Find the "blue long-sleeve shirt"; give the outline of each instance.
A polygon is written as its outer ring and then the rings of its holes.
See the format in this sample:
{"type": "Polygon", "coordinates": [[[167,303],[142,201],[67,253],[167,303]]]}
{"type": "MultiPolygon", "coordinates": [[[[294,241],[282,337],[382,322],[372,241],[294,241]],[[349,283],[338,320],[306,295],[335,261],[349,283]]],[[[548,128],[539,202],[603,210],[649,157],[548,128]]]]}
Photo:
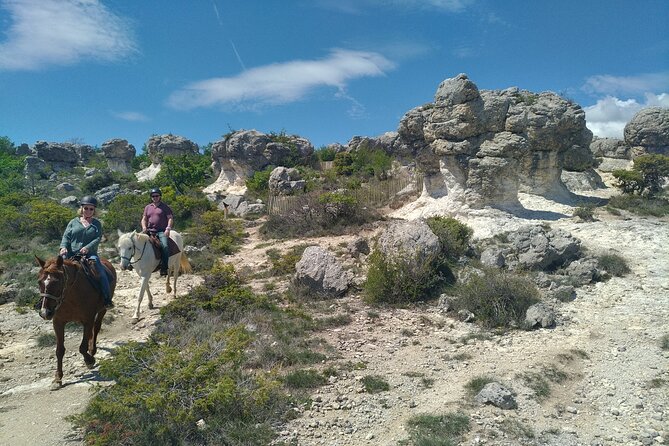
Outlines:
{"type": "Polygon", "coordinates": [[[97,255],[97,249],[102,237],[102,226],[99,220],[93,218],[90,225],[85,228],[78,217],[71,220],[68,224],[64,232],[61,242],[60,247],[68,249],[68,255],[72,255],[79,252],[85,246],[88,251],[88,255],[97,255]]]}

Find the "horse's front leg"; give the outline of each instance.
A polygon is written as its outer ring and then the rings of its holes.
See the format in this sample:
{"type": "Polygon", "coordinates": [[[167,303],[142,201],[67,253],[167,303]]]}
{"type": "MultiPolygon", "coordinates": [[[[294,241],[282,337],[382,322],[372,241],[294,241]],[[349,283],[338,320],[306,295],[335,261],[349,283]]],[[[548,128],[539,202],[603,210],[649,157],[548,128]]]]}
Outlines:
{"type": "Polygon", "coordinates": [[[142,302],[145,291],[148,291],[149,297],[150,302],[152,299],[149,289],[149,276],[143,276],[138,298],[136,309],[132,317],[133,321],[136,322],[139,320],[140,307],[142,302]]]}
{"type": "Polygon", "coordinates": [[[64,340],[64,329],[65,323],[54,320],[53,322],[53,326],[56,339],[56,349],[57,367],[54,379],[50,387],[51,390],[59,390],[62,386],[63,369],[62,362],[64,355],[65,351],[64,340]]]}
{"type": "Polygon", "coordinates": [[[83,323],[83,330],[82,341],[79,348],[79,352],[83,355],[84,359],[86,365],[89,369],[93,367],[95,363],[95,359],[89,352],[89,340],[92,340],[93,334],[94,324],[90,322],[83,323]]]}
{"type": "Polygon", "coordinates": [[[106,309],[103,308],[101,311],[96,314],[95,321],[93,326],[93,330],[92,334],[89,338],[88,345],[88,351],[91,356],[95,356],[97,349],[97,337],[100,330],[103,318],[106,313],[106,309]]]}

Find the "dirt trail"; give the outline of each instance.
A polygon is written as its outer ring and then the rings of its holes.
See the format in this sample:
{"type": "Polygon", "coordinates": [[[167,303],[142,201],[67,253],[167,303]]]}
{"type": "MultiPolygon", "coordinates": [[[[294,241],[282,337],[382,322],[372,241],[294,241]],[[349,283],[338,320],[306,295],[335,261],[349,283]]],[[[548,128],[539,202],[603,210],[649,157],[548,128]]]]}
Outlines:
{"type": "MultiPolygon", "coordinates": [[[[17,312],[14,303],[0,305],[0,445],[35,446],[75,445],[82,444],[81,434],[73,430],[72,424],[63,419],[67,416],[81,412],[87,404],[92,386],[106,383],[100,379],[97,369],[87,369],[78,350],[81,339],[81,330],[71,325],[66,329],[63,388],[57,391],[50,391],[49,387],[54,375],[56,362],[54,346],[39,348],[37,342],[41,335],[53,333],[51,322],[43,321],[34,310],[23,314],[17,312]]],[[[140,280],[136,273],[118,271],[119,282],[114,296],[115,308],[107,312],[98,340],[97,359],[107,357],[112,349],[131,340],[140,341],[146,339],[159,316],[159,308],[173,298],[165,294],[165,281],[155,274],[149,285],[154,295],[154,310],[148,310],[146,296],[142,304],[141,318],[137,324],[132,324],[131,319],[139,290],[140,280]]],[[[184,294],[201,279],[193,275],[185,275],[178,278],[178,295],[184,294]]]]}

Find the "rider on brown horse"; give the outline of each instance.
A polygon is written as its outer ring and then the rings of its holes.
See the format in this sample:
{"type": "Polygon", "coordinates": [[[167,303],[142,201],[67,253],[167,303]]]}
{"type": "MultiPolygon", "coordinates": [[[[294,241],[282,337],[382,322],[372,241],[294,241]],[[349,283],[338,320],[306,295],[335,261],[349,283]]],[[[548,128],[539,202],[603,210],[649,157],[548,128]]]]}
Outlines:
{"type": "Polygon", "coordinates": [[[98,202],[96,198],[91,196],[84,196],[80,202],[80,208],[78,212],[79,216],[72,219],[69,223],[64,233],[61,241],[59,254],[65,258],[69,258],[79,255],[94,261],[98,275],[101,290],[103,295],[106,308],[112,308],[113,304],[111,300],[111,292],[108,275],[97,254],[97,249],[102,236],[102,226],[99,220],[94,217],[98,202]]]}

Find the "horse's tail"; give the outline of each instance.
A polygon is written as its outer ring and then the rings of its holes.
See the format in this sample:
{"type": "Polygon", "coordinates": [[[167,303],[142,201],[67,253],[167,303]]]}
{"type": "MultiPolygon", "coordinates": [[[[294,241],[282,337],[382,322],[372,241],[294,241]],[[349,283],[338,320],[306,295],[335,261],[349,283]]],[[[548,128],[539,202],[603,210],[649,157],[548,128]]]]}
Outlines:
{"type": "Polygon", "coordinates": [[[179,269],[180,273],[188,273],[192,272],[192,266],[191,266],[187,257],[184,252],[182,252],[180,258],[180,262],[179,269]]]}

